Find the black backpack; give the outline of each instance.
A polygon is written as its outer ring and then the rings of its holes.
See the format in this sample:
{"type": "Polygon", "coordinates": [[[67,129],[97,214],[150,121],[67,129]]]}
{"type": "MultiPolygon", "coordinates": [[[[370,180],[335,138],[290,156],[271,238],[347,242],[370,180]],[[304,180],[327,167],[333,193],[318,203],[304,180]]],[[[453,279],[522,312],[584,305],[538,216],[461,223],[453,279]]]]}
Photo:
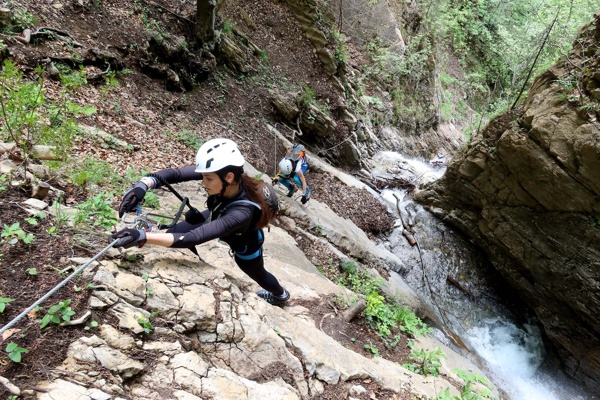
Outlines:
{"type": "MultiPolygon", "coordinates": [[[[259,189],[265,201],[269,207],[271,213],[270,224],[277,217],[279,209],[279,202],[278,197],[276,192],[271,184],[263,181],[261,181],[261,188],[259,189]]],[[[223,210],[224,211],[232,206],[232,205],[242,203],[251,204],[261,209],[260,205],[248,199],[244,199],[240,200],[237,200],[227,204],[223,210]]]]}

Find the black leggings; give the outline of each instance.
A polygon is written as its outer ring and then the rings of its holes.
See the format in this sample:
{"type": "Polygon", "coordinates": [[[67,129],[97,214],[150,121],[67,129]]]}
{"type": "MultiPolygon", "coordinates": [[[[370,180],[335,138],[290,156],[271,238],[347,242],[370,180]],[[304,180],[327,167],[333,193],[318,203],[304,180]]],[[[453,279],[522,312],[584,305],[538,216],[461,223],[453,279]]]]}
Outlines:
{"type": "Polygon", "coordinates": [[[284,294],[284,289],[279,283],[275,276],[268,272],[264,267],[264,258],[261,250],[260,255],[254,259],[248,260],[244,260],[237,257],[234,257],[236,263],[240,269],[264,289],[265,289],[277,296],[284,294]]]}
{"type": "MultiPolygon", "coordinates": [[[[283,294],[284,290],[275,277],[264,268],[264,262],[263,253],[261,247],[259,256],[249,260],[244,260],[236,256],[234,259],[239,268],[264,289],[278,296],[283,294]]],[[[166,231],[169,233],[187,233],[193,229],[198,225],[193,225],[186,222],[181,222],[166,231]]],[[[195,247],[190,248],[196,255],[195,247]]]]}

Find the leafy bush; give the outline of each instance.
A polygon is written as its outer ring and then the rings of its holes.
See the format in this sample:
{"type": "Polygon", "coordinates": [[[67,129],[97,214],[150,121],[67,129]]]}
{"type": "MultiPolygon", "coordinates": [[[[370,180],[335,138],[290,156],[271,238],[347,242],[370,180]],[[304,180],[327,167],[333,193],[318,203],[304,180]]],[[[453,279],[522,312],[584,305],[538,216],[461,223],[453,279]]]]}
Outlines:
{"type": "Polygon", "coordinates": [[[339,278],[339,283],[357,293],[367,295],[373,292],[377,292],[383,283],[383,279],[376,279],[365,270],[359,269],[355,261],[343,262],[340,269],[345,273],[339,278]]]}
{"type": "Polygon", "coordinates": [[[83,188],[94,189],[100,187],[110,187],[121,182],[122,179],[116,174],[112,165],[108,162],[97,160],[89,156],[85,156],[82,161],[61,164],[59,167],[61,171],[67,178],[67,180],[73,184],[83,188]]]}
{"type": "Polygon", "coordinates": [[[71,299],[67,299],[56,304],[50,307],[48,311],[42,319],[40,326],[41,330],[45,327],[50,323],[60,324],[62,320],[66,321],[70,321],[71,317],[76,313],[70,308],[71,299]]]}
{"type": "Polygon", "coordinates": [[[413,372],[424,375],[426,378],[428,375],[439,376],[441,364],[441,358],[446,358],[440,349],[436,348],[432,351],[424,349],[420,349],[411,345],[411,352],[409,355],[410,360],[414,362],[404,364],[403,366],[413,372]]]}
{"type": "Polygon", "coordinates": [[[21,362],[22,357],[22,353],[24,353],[28,352],[28,350],[24,348],[19,347],[15,342],[11,342],[6,346],[5,351],[9,354],[9,358],[14,362],[18,363],[21,362]]]}
{"type": "Polygon", "coordinates": [[[424,322],[411,311],[406,308],[399,308],[395,314],[395,319],[399,324],[400,330],[410,335],[415,337],[420,336],[426,336],[432,333],[432,328],[428,327],[424,322]]]}
{"type": "Polygon", "coordinates": [[[6,60],[0,73],[0,110],[3,123],[0,129],[0,140],[5,141],[9,139],[15,143],[20,151],[22,156],[25,160],[32,158],[32,147],[37,144],[52,145],[57,147],[55,152],[58,157],[65,157],[72,145],[73,139],[76,134],[76,125],[73,119],[79,115],[92,115],[96,110],[92,107],[82,107],[70,101],[64,92],[59,93],[60,100],[57,104],[46,100],[43,84],[43,71],[41,67],[36,68],[37,79],[32,81],[24,79],[23,74],[13,62],[6,60]]]}
{"type": "Polygon", "coordinates": [[[452,396],[449,388],[442,392],[438,393],[436,400],[480,400],[491,399],[491,395],[490,391],[492,387],[491,383],[484,377],[477,374],[458,369],[452,370],[461,378],[464,380],[464,384],[461,389],[460,396],[452,396]],[[476,383],[480,383],[483,388],[476,388],[472,386],[476,383]]]}
{"type": "Polygon", "coordinates": [[[7,34],[14,33],[21,33],[25,29],[34,27],[36,23],[35,17],[31,14],[24,8],[16,8],[12,10],[10,22],[7,26],[3,27],[3,33],[7,34]]]}
{"type": "Polygon", "coordinates": [[[375,292],[371,292],[366,299],[367,306],[364,312],[367,320],[371,326],[381,334],[381,335],[386,336],[391,334],[391,329],[396,327],[395,315],[394,312],[386,302],[384,297],[375,292]]]}
{"type": "Polygon", "coordinates": [[[75,225],[89,224],[92,221],[94,226],[102,226],[108,230],[118,223],[118,219],[116,218],[115,213],[108,200],[111,196],[104,193],[100,193],[89,199],[77,206],[78,210],[73,221],[75,225]]]}
{"type": "Polygon", "coordinates": [[[20,240],[26,244],[31,244],[34,239],[34,234],[29,234],[24,231],[20,228],[20,222],[16,222],[9,226],[5,224],[1,233],[0,237],[5,238],[9,244],[16,244],[20,240]]]}

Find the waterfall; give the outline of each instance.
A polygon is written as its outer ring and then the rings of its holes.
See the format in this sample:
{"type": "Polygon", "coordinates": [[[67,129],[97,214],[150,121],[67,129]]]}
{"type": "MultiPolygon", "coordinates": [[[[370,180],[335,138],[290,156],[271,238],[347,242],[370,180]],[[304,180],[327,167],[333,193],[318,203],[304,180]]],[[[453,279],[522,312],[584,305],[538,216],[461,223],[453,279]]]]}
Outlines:
{"type": "MultiPolygon", "coordinates": [[[[496,292],[497,283],[486,257],[468,239],[445,224],[411,200],[406,190],[394,189],[383,189],[382,196],[390,210],[399,217],[397,227],[383,244],[406,264],[407,270],[402,272],[403,279],[430,307],[442,323],[462,340],[471,351],[466,356],[476,359],[496,385],[501,390],[512,400],[586,400],[581,391],[567,379],[556,381],[561,371],[547,371],[542,367],[546,354],[540,329],[534,318],[522,323],[496,292]],[[403,234],[402,230],[410,230],[419,246],[412,246],[403,234]]],[[[440,178],[445,171],[443,159],[439,157],[431,162],[408,158],[393,152],[383,152],[376,155],[372,161],[376,166],[371,172],[374,178],[379,177],[388,182],[397,179],[411,182],[418,188],[421,184],[440,178]]]]}

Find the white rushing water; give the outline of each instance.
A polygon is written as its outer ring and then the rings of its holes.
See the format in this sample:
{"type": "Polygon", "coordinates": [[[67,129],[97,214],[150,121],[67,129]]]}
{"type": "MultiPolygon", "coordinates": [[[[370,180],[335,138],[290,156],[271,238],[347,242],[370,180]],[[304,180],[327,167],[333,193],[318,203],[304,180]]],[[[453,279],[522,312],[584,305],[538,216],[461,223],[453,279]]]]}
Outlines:
{"type": "MultiPolygon", "coordinates": [[[[502,308],[487,304],[481,299],[477,301],[461,298],[467,304],[464,308],[465,312],[457,323],[462,326],[449,327],[465,341],[485,366],[489,378],[513,400],[589,400],[589,396],[578,393],[578,389],[566,380],[557,381],[555,377],[563,374],[559,371],[542,372],[542,365],[546,356],[541,333],[535,322],[518,326],[509,320],[510,316],[502,312],[502,308]]],[[[445,163],[441,158],[430,161],[408,158],[394,152],[381,152],[372,159],[376,166],[371,173],[375,177],[403,179],[413,183],[417,186],[439,179],[445,171],[445,163]]],[[[381,195],[393,211],[399,201],[404,208],[410,201],[406,191],[397,189],[382,191],[381,195]]],[[[393,251],[403,259],[410,263],[410,247],[399,245],[393,251]]],[[[438,259],[447,264],[450,257],[449,253],[437,257],[428,257],[428,262],[438,259]]],[[[441,292],[450,289],[443,278],[435,290],[441,292]]],[[[421,249],[422,255],[432,254],[434,250],[421,249]]],[[[450,251],[457,253],[457,258],[461,259],[460,249],[455,248],[450,251]]],[[[433,266],[436,271],[443,271],[443,265],[433,266]]],[[[433,235],[436,231],[428,231],[427,235],[433,235]]],[[[428,298],[427,293],[421,292],[424,297],[428,298]]],[[[443,238],[433,241],[444,242],[443,238]]],[[[451,303],[447,303],[446,307],[452,307],[451,303]]],[[[428,223],[424,219],[420,223],[428,223]]],[[[436,281],[430,277],[431,282],[436,281]]]]}
{"type": "MultiPolygon", "coordinates": [[[[552,386],[552,379],[539,375],[538,370],[544,360],[545,352],[540,332],[537,326],[526,324],[521,328],[506,320],[501,317],[484,320],[480,326],[470,329],[464,339],[469,343],[478,356],[486,362],[489,371],[494,375],[496,383],[500,385],[514,400],[562,400],[552,386]]],[[[578,397],[573,395],[572,400],[578,397]]]]}

